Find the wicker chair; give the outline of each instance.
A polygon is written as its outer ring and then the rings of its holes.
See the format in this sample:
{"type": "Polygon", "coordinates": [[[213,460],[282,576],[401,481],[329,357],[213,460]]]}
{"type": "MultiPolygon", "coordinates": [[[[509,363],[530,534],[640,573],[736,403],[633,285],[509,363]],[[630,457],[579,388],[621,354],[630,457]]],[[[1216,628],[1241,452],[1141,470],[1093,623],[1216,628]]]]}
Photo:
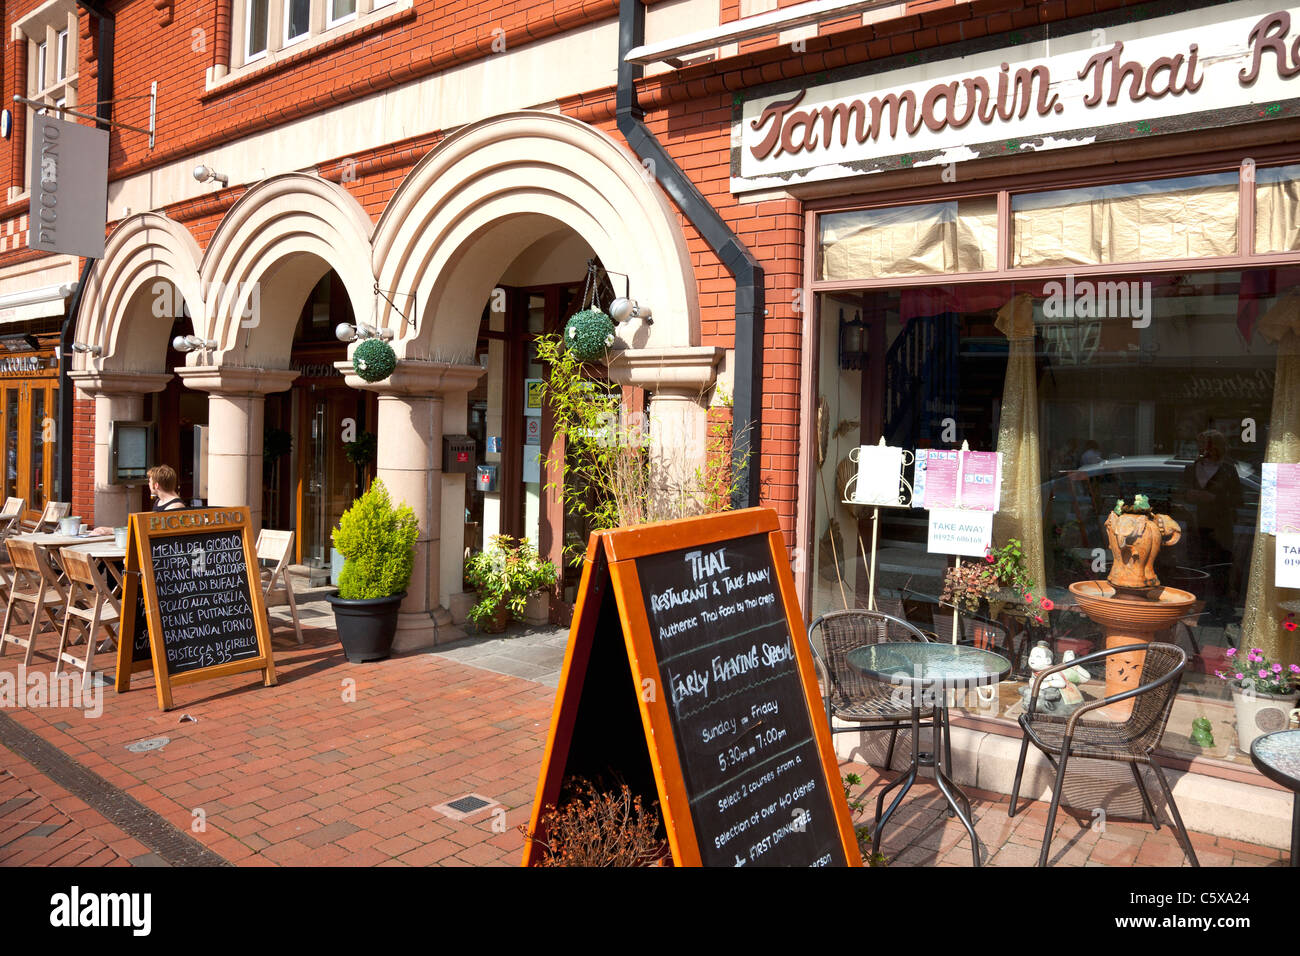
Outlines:
{"type": "Polygon", "coordinates": [[[1183,849],[1192,866],[1200,866],[1161,766],[1152,756],[1160,743],[1187,660],[1186,652],[1172,644],[1158,643],[1117,647],[1092,653],[1072,662],[1055,665],[1039,673],[1033,684],[1029,707],[1019,720],[1024,736],[1007,815],[1014,817],[1029,743],[1042,751],[1057,771],[1038,866],[1046,866],[1066,769],[1070,757],[1128,762],[1142,799],[1145,813],[1157,830],[1160,825],[1139,769],[1139,763],[1151,766],[1168,804],[1183,849]],[[1119,694],[1085,703],[1067,717],[1043,715],[1035,711],[1042,680],[1047,676],[1077,664],[1102,663],[1109,654],[1129,654],[1146,651],[1139,686],[1119,694]],[[1088,722],[1083,719],[1090,711],[1132,699],[1130,715],[1122,721],[1088,722]]]}
{"type": "MultiPolygon", "coordinates": [[[[926,636],[917,628],[898,618],[882,612],[863,609],[831,611],[815,619],[809,628],[809,640],[826,676],[827,692],[825,703],[827,717],[832,733],[889,730],[891,734],[885,767],[891,767],[898,730],[911,727],[911,710],[900,704],[890,685],[870,679],[852,669],[847,662],[848,652],[860,646],[891,642],[928,642],[926,636]],[[812,636],[820,630],[826,653],[819,652],[812,636]],[[836,728],[833,719],[837,717],[851,725],[836,728]]],[[[922,717],[932,728],[934,716],[933,707],[921,710],[922,717]]]]}

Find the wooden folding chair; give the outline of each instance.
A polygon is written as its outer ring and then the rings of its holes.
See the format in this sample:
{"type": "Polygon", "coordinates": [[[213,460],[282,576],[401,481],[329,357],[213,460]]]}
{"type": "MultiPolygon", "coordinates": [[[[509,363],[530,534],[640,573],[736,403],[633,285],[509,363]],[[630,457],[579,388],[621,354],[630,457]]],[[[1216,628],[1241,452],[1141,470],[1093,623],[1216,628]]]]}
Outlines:
{"type": "Polygon", "coordinates": [[[61,519],[66,517],[70,514],[71,502],[62,502],[48,501],[39,519],[35,522],[21,522],[20,526],[25,531],[31,533],[56,531],[61,519]]]}
{"type": "Polygon", "coordinates": [[[272,567],[261,567],[261,580],[268,613],[268,628],[270,624],[269,607],[286,604],[289,608],[298,644],[304,643],[292,583],[289,579],[288,568],[294,548],[294,532],[262,529],[259,533],[256,546],[257,560],[271,562],[272,567]]]}
{"type": "Polygon", "coordinates": [[[20,497],[7,497],[0,512],[0,541],[8,538],[11,534],[18,533],[21,529],[21,518],[25,508],[25,499],[20,497]]]}
{"type": "Polygon", "coordinates": [[[54,673],[58,675],[64,662],[80,668],[87,677],[93,673],[93,665],[99,630],[103,629],[114,642],[118,639],[114,625],[120,625],[121,612],[120,603],[111,586],[99,569],[97,559],[72,548],[66,548],[62,550],[62,563],[68,583],[67,604],[54,673]],[[71,629],[76,626],[87,644],[84,660],[69,652],[71,629]]]}
{"type": "Polygon", "coordinates": [[[30,541],[12,538],[6,542],[14,574],[3,624],[0,628],[0,657],[6,652],[8,643],[13,643],[25,649],[24,665],[30,665],[33,657],[35,640],[43,625],[42,615],[49,621],[55,634],[59,632],[61,625],[54,611],[66,605],[67,597],[59,580],[58,575],[30,541]],[[14,611],[18,604],[32,604],[30,631],[25,639],[10,633],[10,624],[15,622],[14,611]]]}

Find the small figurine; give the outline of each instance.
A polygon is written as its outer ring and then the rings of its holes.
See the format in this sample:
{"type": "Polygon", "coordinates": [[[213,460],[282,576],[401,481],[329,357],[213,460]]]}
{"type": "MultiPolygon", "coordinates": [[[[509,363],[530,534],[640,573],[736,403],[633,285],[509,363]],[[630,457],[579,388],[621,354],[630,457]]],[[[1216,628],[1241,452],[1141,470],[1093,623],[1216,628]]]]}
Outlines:
{"type": "MultiPolygon", "coordinates": [[[[1031,650],[1028,659],[1028,664],[1035,678],[1041,672],[1052,666],[1053,660],[1051,651],[1046,641],[1038,641],[1031,650]]],[[[1042,686],[1060,688],[1065,687],[1066,681],[1063,675],[1059,672],[1046,677],[1043,681],[1042,686]]]]}
{"type": "MultiPolygon", "coordinates": [[[[1091,674],[1087,669],[1080,665],[1076,665],[1061,672],[1063,677],[1070,683],[1075,685],[1086,682],[1091,679],[1091,674]]],[[[1076,656],[1074,651],[1068,650],[1063,653],[1062,663],[1068,663],[1074,660],[1076,656]]]]}
{"type": "Polygon", "coordinates": [[[1202,716],[1194,719],[1192,725],[1191,741],[1204,748],[1215,747],[1210,720],[1206,717],[1202,716]]]}

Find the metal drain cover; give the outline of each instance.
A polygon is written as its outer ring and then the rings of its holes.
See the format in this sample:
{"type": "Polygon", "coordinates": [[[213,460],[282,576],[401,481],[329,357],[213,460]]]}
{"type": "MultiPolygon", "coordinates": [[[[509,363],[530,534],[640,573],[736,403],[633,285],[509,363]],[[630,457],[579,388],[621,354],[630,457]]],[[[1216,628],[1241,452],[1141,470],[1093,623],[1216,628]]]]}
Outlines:
{"type": "Polygon", "coordinates": [[[469,795],[450,802],[447,805],[458,812],[468,814],[490,805],[490,801],[475,796],[469,795]]]}
{"type": "Polygon", "coordinates": [[[161,749],[170,742],[170,738],[164,736],[141,740],[127,745],[124,748],[133,753],[141,753],[161,749]]]}

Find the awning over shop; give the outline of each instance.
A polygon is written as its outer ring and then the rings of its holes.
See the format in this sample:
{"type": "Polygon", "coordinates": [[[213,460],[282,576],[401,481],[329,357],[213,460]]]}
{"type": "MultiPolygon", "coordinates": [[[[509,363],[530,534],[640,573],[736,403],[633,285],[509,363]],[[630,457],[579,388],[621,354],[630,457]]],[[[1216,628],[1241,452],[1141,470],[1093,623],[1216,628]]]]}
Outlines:
{"type": "Polygon", "coordinates": [[[66,309],[66,300],[75,288],[75,283],[61,283],[10,293],[0,294],[0,325],[8,324],[53,316],[62,316],[66,309]]]}

